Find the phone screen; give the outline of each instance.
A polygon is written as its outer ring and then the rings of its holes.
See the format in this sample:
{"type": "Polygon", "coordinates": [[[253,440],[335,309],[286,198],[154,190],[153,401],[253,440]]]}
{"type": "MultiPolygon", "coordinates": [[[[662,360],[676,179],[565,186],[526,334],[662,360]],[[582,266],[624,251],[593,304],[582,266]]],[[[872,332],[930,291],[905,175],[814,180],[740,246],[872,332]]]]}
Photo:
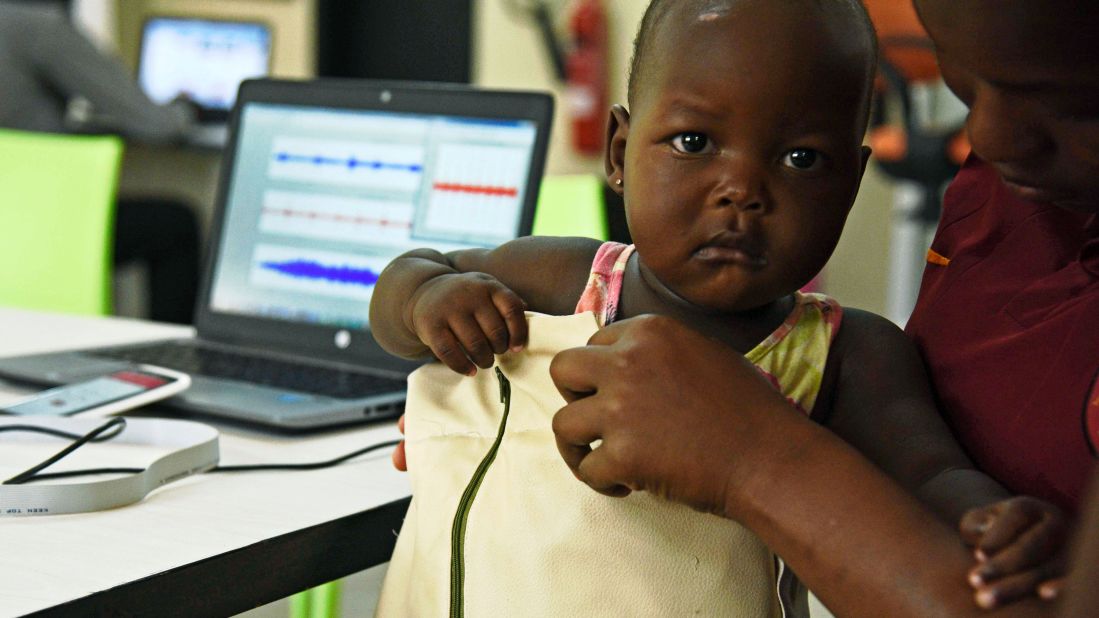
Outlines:
{"type": "Polygon", "coordinates": [[[86,381],[50,389],[42,392],[5,409],[8,413],[20,415],[69,415],[85,411],[137,395],[174,381],[172,378],[131,369],[86,381]]]}

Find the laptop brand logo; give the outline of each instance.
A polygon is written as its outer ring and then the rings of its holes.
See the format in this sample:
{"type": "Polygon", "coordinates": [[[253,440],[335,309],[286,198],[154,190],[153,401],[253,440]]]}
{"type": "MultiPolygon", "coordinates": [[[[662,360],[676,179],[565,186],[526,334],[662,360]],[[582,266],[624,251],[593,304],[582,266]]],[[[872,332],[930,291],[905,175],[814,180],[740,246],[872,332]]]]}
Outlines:
{"type": "Polygon", "coordinates": [[[334,344],[340,349],[344,349],[348,348],[351,342],[351,334],[346,330],[338,330],[334,337],[334,344]]]}

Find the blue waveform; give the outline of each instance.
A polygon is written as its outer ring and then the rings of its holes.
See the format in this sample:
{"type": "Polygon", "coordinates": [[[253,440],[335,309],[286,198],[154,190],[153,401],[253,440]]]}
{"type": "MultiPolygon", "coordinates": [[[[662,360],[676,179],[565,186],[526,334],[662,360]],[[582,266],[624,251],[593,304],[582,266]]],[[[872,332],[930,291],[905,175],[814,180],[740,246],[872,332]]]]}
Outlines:
{"type": "Polygon", "coordinates": [[[342,284],[370,287],[377,282],[379,274],[367,268],[361,268],[344,265],[327,265],[314,261],[302,259],[283,262],[262,262],[259,266],[296,278],[329,281],[342,284]]]}
{"type": "Polygon", "coordinates": [[[359,159],[352,156],[347,158],[335,157],[328,157],[320,155],[306,155],[283,152],[275,153],[275,159],[280,162],[308,163],[319,166],[333,166],[346,167],[351,170],[358,168],[376,170],[391,170],[406,171],[414,173],[419,173],[423,171],[423,166],[419,164],[409,164],[359,159]]]}

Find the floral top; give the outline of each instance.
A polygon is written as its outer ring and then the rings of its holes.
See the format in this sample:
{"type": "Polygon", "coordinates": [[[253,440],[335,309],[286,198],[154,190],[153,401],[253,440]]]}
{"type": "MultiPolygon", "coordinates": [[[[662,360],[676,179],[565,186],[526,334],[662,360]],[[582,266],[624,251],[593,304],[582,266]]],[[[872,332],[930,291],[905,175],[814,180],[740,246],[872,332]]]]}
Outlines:
{"type": "MultiPolygon", "coordinates": [[[[795,306],[780,326],[745,355],[776,388],[802,411],[808,414],[813,408],[820,389],[830,346],[842,322],[842,307],[833,299],[823,294],[795,292],[795,306]]],[[[601,326],[614,322],[616,318],[627,261],[634,251],[634,246],[611,242],[602,245],[595,256],[587,285],[575,309],[575,313],[595,312],[601,326]]]]}

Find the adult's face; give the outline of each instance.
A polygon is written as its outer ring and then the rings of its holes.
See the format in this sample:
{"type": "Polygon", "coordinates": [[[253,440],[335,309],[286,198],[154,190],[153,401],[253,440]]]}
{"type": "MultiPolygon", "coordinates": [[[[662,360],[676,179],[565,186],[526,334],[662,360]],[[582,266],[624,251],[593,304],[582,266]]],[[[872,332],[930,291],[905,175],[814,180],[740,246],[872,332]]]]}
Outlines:
{"type": "Polygon", "coordinates": [[[1012,190],[1021,197],[1086,212],[1099,212],[1099,53],[1091,38],[1099,29],[1099,5],[1062,0],[914,0],[921,18],[936,47],[943,78],[948,86],[970,107],[967,129],[974,151],[984,160],[996,167],[1012,190]]]}

